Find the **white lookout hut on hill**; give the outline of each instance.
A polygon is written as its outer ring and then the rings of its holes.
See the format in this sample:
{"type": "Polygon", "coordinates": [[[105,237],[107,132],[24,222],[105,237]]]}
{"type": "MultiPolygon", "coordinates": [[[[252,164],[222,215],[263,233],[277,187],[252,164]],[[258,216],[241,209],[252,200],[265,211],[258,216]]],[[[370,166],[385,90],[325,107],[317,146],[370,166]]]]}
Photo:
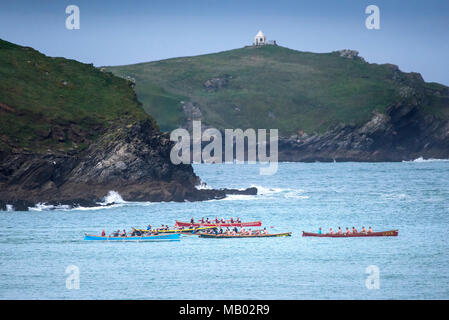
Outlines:
{"type": "Polygon", "coordinates": [[[254,38],[254,45],[256,46],[265,45],[266,43],[266,38],[262,31],[260,29],[259,31],[254,38]]]}

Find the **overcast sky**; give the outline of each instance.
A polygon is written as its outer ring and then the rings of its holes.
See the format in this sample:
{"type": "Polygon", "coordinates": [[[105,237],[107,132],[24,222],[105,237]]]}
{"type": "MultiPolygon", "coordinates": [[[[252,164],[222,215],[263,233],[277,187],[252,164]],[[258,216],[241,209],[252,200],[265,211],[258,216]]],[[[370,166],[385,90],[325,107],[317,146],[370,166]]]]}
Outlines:
{"type": "Polygon", "coordinates": [[[62,56],[98,66],[127,64],[222,51],[242,47],[251,43],[260,28],[270,40],[277,40],[279,45],[302,51],[327,52],[347,48],[357,50],[369,63],[396,63],[402,71],[413,71],[421,73],[426,81],[434,81],[449,85],[449,0],[410,0],[406,1],[386,0],[323,0],[295,1],[211,0],[119,0],[98,1],[92,0],[54,0],[12,1],[0,0],[0,38],[22,45],[30,46],[50,56],[62,56]],[[365,8],[372,3],[380,8],[380,30],[368,30],[365,26],[365,8]],[[76,4],[80,10],[80,30],[66,30],[65,21],[68,16],[65,12],[66,6],[76,4]]]}

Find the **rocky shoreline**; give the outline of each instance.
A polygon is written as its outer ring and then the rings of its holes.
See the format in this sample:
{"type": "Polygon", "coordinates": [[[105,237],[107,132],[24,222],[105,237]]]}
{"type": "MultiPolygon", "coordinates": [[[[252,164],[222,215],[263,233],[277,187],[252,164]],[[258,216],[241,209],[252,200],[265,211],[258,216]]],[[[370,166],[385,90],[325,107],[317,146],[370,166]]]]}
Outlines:
{"type": "Polygon", "coordinates": [[[345,161],[368,162],[397,162],[414,160],[421,157],[427,159],[449,159],[449,121],[439,119],[435,116],[423,113],[417,105],[398,104],[388,107],[385,113],[374,113],[371,119],[363,125],[340,125],[323,134],[305,135],[279,139],[279,161],[298,162],[341,162],[345,161]]]}
{"type": "Polygon", "coordinates": [[[149,119],[130,125],[117,125],[109,129],[98,138],[83,152],[74,154],[60,153],[48,150],[45,154],[21,152],[0,154],[0,210],[6,210],[9,204],[16,210],[27,210],[39,203],[57,206],[66,205],[72,207],[97,207],[111,190],[118,192],[125,201],[177,202],[188,201],[199,201],[224,198],[229,194],[257,194],[257,188],[249,188],[244,190],[228,189],[196,189],[201,180],[195,174],[191,165],[173,165],[170,160],[170,150],[173,145],[168,135],[155,128],[149,119]]]}

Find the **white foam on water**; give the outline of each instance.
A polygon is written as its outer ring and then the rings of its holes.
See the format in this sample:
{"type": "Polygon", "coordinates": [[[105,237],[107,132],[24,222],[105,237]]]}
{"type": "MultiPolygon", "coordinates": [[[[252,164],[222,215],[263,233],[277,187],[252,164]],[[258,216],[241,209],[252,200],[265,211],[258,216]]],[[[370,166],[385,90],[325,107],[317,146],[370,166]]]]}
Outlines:
{"type": "MultiPolygon", "coordinates": [[[[253,200],[265,200],[263,199],[269,200],[274,197],[292,199],[307,199],[310,197],[302,193],[306,192],[302,189],[279,188],[277,187],[267,187],[256,185],[251,185],[251,187],[257,188],[257,195],[227,195],[226,198],[220,200],[228,201],[237,200],[246,200],[244,201],[253,200]]],[[[241,188],[237,190],[244,190],[247,188],[241,188]]]]}
{"type": "Polygon", "coordinates": [[[225,201],[242,200],[246,201],[251,200],[257,200],[257,196],[253,195],[234,195],[230,194],[232,195],[228,195],[223,199],[219,199],[225,201]]]}
{"type": "Polygon", "coordinates": [[[108,192],[108,193],[104,198],[103,202],[99,203],[102,205],[117,204],[123,203],[126,203],[118,192],[112,190],[108,192]]]}
{"type": "Polygon", "coordinates": [[[8,212],[14,211],[14,209],[13,205],[7,204],[6,207],[6,211],[10,211],[8,212]]]}
{"type": "Polygon", "coordinates": [[[113,208],[119,207],[127,204],[138,205],[148,205],[152,203],[148,202],[130,202],[124,201],[120,194],[118,192],[111,190],[104,198],[102,202],[98,203],[98,206],[88,207],[77,206],[73,207],[68,205],[60,205],[58,206],[41,203],[36,204],[34,207],[29,207],[29,211],[39,211],[60,210],[64,211],[77,210],[85,210],[83,211],[91,210],[95,210],[113,208]]]}
{"type": "Polygon", "coordinates": [[[38,203],[33,207],[32,207],[27,208],[31,211],[40,211],[59,210],[68,210],[72,208],[68,205],[58,205],[60,206],[51,205],[43,203],[38,203]]]}
{"type": "Polygon", "coordinates": [[[203,182],[204,183],[202,183],[199,185],[198,185],[194,187],[198,190],[202,190],[204,189],[208,190],[213,188],[207,185],[207,184],[203,182]]]}
{"type": "Polygon", "coordinates": [[[380,195],[382,196],[380,197],[387,199],[398,199],[403,200],[401,199],[406,199],[410,198],[410,196],[404,193],[385,193],[380,195]]]}
{"type": "Polygon", "coordinates": [[[433,158],[425,159],[422,157],[420,157],[414,160],[408,161],[403,161],[401,162],[408,163],[416,163],[433,162],[449,162],[449,159],[437,159],[433,158]]]}

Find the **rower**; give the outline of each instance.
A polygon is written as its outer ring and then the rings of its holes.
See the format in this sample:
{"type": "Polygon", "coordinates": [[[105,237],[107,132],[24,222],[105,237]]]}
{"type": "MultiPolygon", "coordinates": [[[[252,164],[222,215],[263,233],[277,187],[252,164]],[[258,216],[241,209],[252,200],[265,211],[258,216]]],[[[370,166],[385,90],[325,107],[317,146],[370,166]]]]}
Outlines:
{"type": "Polygon", "coordinates": [[[263,234],[268,234],[268,232],[266,228],[266,226],[263,230],[263,234]]]}
{"type": "Polygon", "coordinates": [[[346,232],[344,233],[348,234],[351,234],[351,232],[347,226],[346,228],[346,232]]]}
{"type": "Polygon", "coordinates": [[[103,228],[101,235],[102,236],[104,237],[105,235],[105,230],[103,228]]]}
{"type": "Polygon", "coordinates": [[[370,225],[368,232],[368,233],[372,233],[373,231],[373,230],[370,225]]]}
{"type": "Polygon", "coordinates": [[[206,218],[206,223],[210,223],[209,218],[206,218]]]}
{"type": "Polygon", "coordinates": [[[192,217],[190,221],[191,224],[194,224],[194,218],[192,217]]]}
{"type": "Polygon", "coordinates": [[[352,229],[352,233],[358,233],[356,228],[353,226],[352,229]]]}
{"type": "Polygon", "coordinates": [[[237,217],[237,221],[236,219],[237,223],[238,223],[242,222],[241,221],[239,217],[237,217]]]}
{"type": "Polygon", "coordinates": [[[336,233],[341,234],[342,234],[342,232],[341,227],[338,227],[338,232],[336,233]]]}
{"type": "Polygon", "coordinates": [[[334,229],[333,231],[332,226],[329,231],[329,234],[334,234],[334,229]]]}
{"type": "Polygon", "coordinates": [[[219,234],[223,234],[223,229],[221,228],[220,227],[219,234]]]}
{"type": "Polygon", "coordinates": [[[118,237],[120,233],[120,231],[118,230],[112,233],[112,237],[118,237]]]}
{"type": "Polygon", "coordinates": [[[234,223],[233,217],[231,217],[230,220],[231,223],[234,223]]]}
{"type": "Polygon", "coordinates": [[[124,228],[123,231],[121,235],[119,236],[126,237],[126,231],[124,228]]]}
{"type": "Polygon", "coordinates": [[[248,233],[249,237],[250,236],[252,235],[252,231],[251,228],[249,228],[248,233]]]}
{"type": "Polygon", "coordinates": [[[364,226],[362,226],[361,232],[364,233],[366,233],[367,232],[364,226]]]}
{"type": "Polygon", "coordinates": [[[319,227],[318,234],[322,234],[322,229],[323,228],[319,227]]]}
{"type": "Polygon", "coordinates": [[[150,224],[147,226],[147,231],[151,231],[151,227],[152,228],[150,224]]]}

